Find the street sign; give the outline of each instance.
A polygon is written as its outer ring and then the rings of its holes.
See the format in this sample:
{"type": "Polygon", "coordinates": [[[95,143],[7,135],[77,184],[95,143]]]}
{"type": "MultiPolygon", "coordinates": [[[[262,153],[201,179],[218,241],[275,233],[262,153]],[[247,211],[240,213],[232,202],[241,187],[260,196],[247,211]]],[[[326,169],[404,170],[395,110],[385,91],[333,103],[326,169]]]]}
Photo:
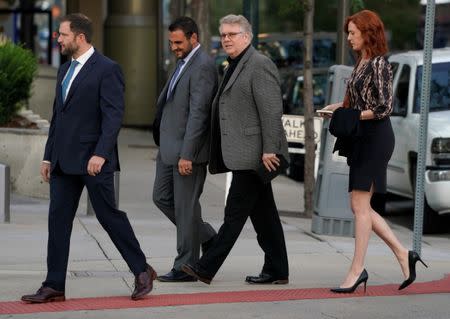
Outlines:
{"type": "MultiPolygon", "coordinates": [[[[300,143],[305,144],[304,116],[283,114],[282,121],[286,136],[288,142],[300,143]]],[[[322,125],[322,118],[314,117],[314,139],[317,145],[320,141],[320,133],[322,125]]]]}

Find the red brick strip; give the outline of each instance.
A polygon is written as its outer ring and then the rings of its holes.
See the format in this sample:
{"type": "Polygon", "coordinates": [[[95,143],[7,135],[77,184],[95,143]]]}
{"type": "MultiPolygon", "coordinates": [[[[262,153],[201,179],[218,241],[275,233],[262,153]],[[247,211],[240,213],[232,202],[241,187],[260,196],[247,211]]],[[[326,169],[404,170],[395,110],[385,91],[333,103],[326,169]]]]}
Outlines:
{"type": "Polygon", "coordinates": [[[362,286],[353,294],[335,294],[330,292],[328,288],[294,289],[258,290],[181,294],[173,294],[151,295],[144,299],[139,301],[133,301],[126,297],[105,297],[91,298],[69,299],[64,302],[57,302],[41,304],[28,304],[20,301],[0,302],[0,314],[16,314],[89,310],[120,309],[170,306],[193,305],[228,303],[251,302],[267,302],[297,300],[350,298],[363,297],[394,296],[445,293],[450,293],[450,275],[446,275],[443,279],[429,282],[416,283],[402,291],[397,291],[398,285],[389,285],[369,286],[365,295],[362,286]]]}

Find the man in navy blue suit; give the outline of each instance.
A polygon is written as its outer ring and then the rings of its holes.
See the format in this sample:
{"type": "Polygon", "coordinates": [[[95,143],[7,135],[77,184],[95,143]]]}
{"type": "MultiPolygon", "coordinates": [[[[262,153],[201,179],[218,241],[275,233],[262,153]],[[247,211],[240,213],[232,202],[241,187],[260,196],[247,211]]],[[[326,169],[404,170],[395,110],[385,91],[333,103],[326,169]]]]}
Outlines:
{"type": "Polygon", "coordinates": [[[43,180],[50,183],[50,201],[48,226],[47,277],[40,288],[35,294],[23,296],[22,301],[40,303],[65,300],[65,283],[72,226],[82,190],[86,186],[98,220],[110,237],[135,276],[135,289],[131,296],[132,300],[141,299],[151,291],[156,274],[152,267],[148,264],[125,213],[117,209],[115,205],[113,175],[119,168],[117,137],[121,126],[124,109],[124,79],[119,65],[96,51],[91,44],[92,30],[92,21],[82,14],[70,14],[61,20],[58,41],[61,47],[61,53],[70,57],[70,61],[61,66],[58,73],[53,113],[43,161],[41,165],[41,173],[43,180]]]}

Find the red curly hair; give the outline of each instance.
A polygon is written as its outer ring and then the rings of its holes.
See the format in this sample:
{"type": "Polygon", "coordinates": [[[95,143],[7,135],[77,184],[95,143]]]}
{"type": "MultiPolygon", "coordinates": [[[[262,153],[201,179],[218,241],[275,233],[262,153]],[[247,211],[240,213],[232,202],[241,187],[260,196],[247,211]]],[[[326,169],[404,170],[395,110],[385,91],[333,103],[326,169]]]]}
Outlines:
{"type": "MultiPolygon", "coordinates": [[[[364,41],[364,49],[369,59],[376,56],[385,55],[388,51],[388,47],[383,23],[380,18],[375,12],[368,10],[363,10],[351,16],[347,17],[345,24],[345,29],[348,34],[348,24],[352,21],[361,32],[361,35],[364,41]]],[[[349,99],[347,93],[344,98],[343,107],[349,107],[349,99]]],[[[358,57],[357,66],[361,58],[361,51],[357,52],[358,57]]]]}
{"type": "Polygon", "coordinates": [[[385,55],[388,51],[387,41],[385,35],[384,24],[376,13],[372,11],[368,10],[363,10],[358,12],[351,16],[347,17],[345,24],[345,29],[348,33],[348,23],[353,22],[360,31],[364,41],[364,49],[366,52],[368,58],[373,58],[374,56],[385,55]]]}

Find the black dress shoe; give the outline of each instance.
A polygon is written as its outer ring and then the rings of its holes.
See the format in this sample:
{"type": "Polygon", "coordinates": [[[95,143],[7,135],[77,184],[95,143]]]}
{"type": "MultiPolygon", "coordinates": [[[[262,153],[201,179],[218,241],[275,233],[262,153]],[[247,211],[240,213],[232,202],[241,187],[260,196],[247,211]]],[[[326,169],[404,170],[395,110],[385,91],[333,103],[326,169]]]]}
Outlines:
{"type": "Polygon", "coordinates": [[[49,287],[42,286],[35,294],[27,295],[22,296],[20,300],[31,303],[43,303],[59,301],[65,301],[65,296],[64,292],[55,290],[49,287]]]}
{"type": "Polygon", "coordinates": [[[147,265],[147,267],[145,271],[136,276],[135,277],[135,288],[131,296],[132,301],[133,300],[138,300],[144,298],[153,288],[153,281],[157,278],[157,274],[154,270],[150,265],[147,265]]]}
{"type": "Polygon", "coordinates": [[[207,284],[210,284],[212,280],[212,276],[209,275],[201,271],[196,267],[188,264],[183,264],[181,268],[182,271],[195,278],[207,284]]]}
{"type": "Polygon", "coordinates": [[[247,276],[245,280],[247,283],[252,284],[288,284],[289,280],[288,281],[288,277],[281,278],[273,276],[273,275],[262,272],[257,276],[247,276]]]}
{"type": "Polygon", "coordinates": [[[157,280],[161,282],[194,282],[198,280],[192,276],[191,276],[180,270],[178,270],[172,269],[170,272],[164,275],[160,276],[157,277],[157,280]]]}

